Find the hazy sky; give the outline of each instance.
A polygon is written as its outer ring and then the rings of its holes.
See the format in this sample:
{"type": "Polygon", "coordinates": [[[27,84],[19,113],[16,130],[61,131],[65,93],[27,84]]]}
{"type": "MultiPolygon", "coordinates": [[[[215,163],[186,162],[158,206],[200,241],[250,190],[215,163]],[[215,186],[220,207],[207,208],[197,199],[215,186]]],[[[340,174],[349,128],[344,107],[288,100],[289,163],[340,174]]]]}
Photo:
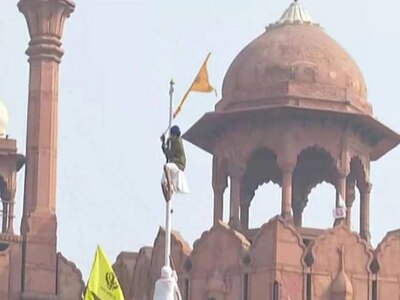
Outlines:
{"type": "MultiPolygon", "coordinates": [[[[159,180],[164,159],[159,147],[159,137],[168,122],[168,83],[172,76],[176,82],[176,103],[191,82],[208,51],[213,51],[209,64],[210,80],[220,93],[225,72],[234,58],[242,48],[262,33],[265,26],[277,20],[291,2],[283,0],[168,0],[117,1],[79,0],[75,12],[67,22],[63,38],[65,53],[60,74],[57,204],[58,228],[58,249],[78,266],[86,279],[91,265],[96,245],[101,245],[112,262],[120,251],[138,251],[140,247],[152,245],[159,226],[164,223],[164,206],[159,187],[159,180]]],[[[369,89],[369,102],[374,106],[374,115],[391,128],[400,133],[399,71],[400,67],[400,34],[397,23],[400,3],[392,0],[351,0],[320,1],[302,0],[303,5],[316,23],[320,23],[328,33],[347,49],[363,71],[369,89]]],[[[8,107],[10,116],[9,135],[18,140],[20,152],[25,153],[28,65],[24,52],[29,41],[24,17],[18,11],[15,0],[0,1],[0,97],[8,107]]],[[[173,225],[191,244],[212,224],[211,156],[186,142],[188,165],[186,172],[192,193],[187,197],[176,199],[173,225]]],[[[399,185],[400,149],[396,149],[372,165],[371,229],[375,246],[388,231],[400,227],[400,197],[397,189],[399,185]]],[[[326,228],[332,224],[332,210],[334,203],[334,189],[324,184],[314,189],[304,215],[304,225],[326,228]]],[[[260,189],[251,208],[251,225],[260,225],[279,212],[280,198],[278,187],[271,184],[260,189]]],[[[177,121],[184,131],[206,112],[212,110],[217,100],[212,94],[192,94],[177,121]]],[[[23,169],[18,176],[17,211],[16,227],[19,228],[23,196],[23,169]]],[[[357,220],[358,212],[354,212],[354,229],[358,228],[357,220]]]]}

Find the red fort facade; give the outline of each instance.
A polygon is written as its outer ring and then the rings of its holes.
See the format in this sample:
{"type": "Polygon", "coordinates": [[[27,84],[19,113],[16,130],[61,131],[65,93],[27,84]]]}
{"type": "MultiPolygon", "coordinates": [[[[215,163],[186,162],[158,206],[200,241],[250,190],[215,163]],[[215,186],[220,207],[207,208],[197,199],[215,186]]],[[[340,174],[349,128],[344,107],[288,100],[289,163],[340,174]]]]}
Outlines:
{"type": "MultiPolygon", "coordinates": [[[[277,22],[270,24],[263,33],[242,50],[230,65],[223,82],[222,97],[212,112],[207,113],[184,134],[185,139],[213,155],[212,182],[214,209],[213,226],[203,233],[192,247],[175,231],[172,235],[172,256],[178,273],[180,289],[185,300],[327,300],[355,300],[398,299],[400,295],[400,231],[389,232],[375,249],[370,245],[370,163],[377,160],[399,144],[400,136],[373,117],[371,105],[367,101],[367,90],[361,71],[348,53],[316,24],[298,2],[293,2],[277,22]],[[302,227],[303,213],[311,190],[322,182],[327,182],[336,188],[336,198],[332,198],[332,207],[339,206],[342,197],[347,209],[347,217],[331,223],[333,228],[326,230],[302,227]],[[281,191],[281,213],[258,228],[249,228],[249,208],[258,186],[269,182],[279,184],[281,191]],[[360,196],[360,207],[352,207],[357,190],[360,196]],[[359,210],[360,220],[351,220],[352,210],[359,210]],[[359,222],[359,233],[349,229],[354,222],[359,222]],[[224,210],[229,210],[229,223],[223,223],[224,210]],[[229,195],[229,207],[224,207],[224,194],[229,195]]],[[[3,207],[0,241],[0,299],[80,299],[84,285],[80,271],[57,251],[56,192],[57,116],[59,63],[63,54],[61,43],[64,22],[74,10],[74,3],[69,0],[20,0],[17,6],[26,18],[31,39],[27,52],[30,65],[26,157],[17,153],[16,142],[1,133],[6,129],[0,128],[0,190],[3,207]],[[13,225],[16,174],[24,164],[26,169],[24,204],[20,233],[15,232],[13,225]]],[[[121,252],[114,267],[127,300],[151,300],[155,282],[159,277],[164,258],[164,232],[161,228],[152,247],[145,247],[136,253],[121,252]]],[[[0,127],[6,127],[6,114],[0,106],[0,127]]]]}

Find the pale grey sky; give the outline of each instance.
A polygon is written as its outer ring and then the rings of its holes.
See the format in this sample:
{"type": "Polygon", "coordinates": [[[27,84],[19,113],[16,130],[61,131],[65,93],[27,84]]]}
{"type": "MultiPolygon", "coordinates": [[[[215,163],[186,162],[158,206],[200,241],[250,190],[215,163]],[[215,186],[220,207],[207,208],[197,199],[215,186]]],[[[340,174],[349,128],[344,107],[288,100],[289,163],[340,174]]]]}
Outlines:
{"type": "MultiPolygon", "coordinates": [[[[210,80],[220,92],[224,75],[229,65],[241,49],[264,31],[265,26],[277,20],[290,3],[290,0],[169,0],[123,0],[77,0],[76,11],[67,22],[63,41],[66,54],[61,65],[60,80],[58,176],[57,187],[58,249],[81,269],[86,281],[97,243],[102,246],[112,262],[120,251],[138,251],[141,246],[152,246],[159,225],[164,224],[164,207],[159,185],[163,157],[159,147],[159,135],[168,123],[168,82],[172,76],[176,82],[176,101],[181,97],[192,80],[208,51],[213,51],[209,64],[210,80]]],[[[354,57],[364,74],[369,90],[369,102],[374,106],[374,115],[391,128],[400,133],[400,103],[398,94],[400,62],[400,33],[397,22],[400,3],[392,0],[351,0],[320,1],[302,0],[302,4],[313,18],[354,57]]],[[[16,8],[16,1],[0,1],[0,97],[8,107],[10,116],[9,135],[18,140],[20,152],[25,153],[25,137],[27,98],[28,66],[24,52],[27,48],[28,38],[25,20],[16,8]]],[[[188,162],[187,175],[192,191],[188,198],[176,199],[173,226],[192,244],[212,223],[211,156],[186,142],[188,162]]],[[[371,166],[371,175],[373,186],[371,205],[371,224],[374,246],[382,239],[386,232],[400,227],[400,198],[396,189],[399,185],[400,149],[396,149],[371,166]]],[[[332,224],[333,188],[325,184],[315,189],[305,213],[305,225],[325,228],[332,224]]],[[[269,185],[261,188],[251,208],[251,224],[258,225],[279,213],[279,194],[277,186],[269,185]]],[[[206,112],[212,110],[216,100],[212,94],[192,94],[177,121],[185,131],[206,112]]],[[[18,178],[17,208],[19,220],[23,197],[23,169],[18,178]]]]}

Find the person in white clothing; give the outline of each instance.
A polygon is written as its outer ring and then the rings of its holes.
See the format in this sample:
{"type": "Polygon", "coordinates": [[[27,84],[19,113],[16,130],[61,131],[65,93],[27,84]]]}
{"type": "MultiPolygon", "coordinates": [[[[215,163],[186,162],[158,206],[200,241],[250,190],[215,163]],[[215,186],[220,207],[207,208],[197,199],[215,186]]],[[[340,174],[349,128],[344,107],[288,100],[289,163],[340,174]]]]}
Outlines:
{"type": "Polygon", "coordinates": [[[178,278],[176,272],[172,270],[169,266],[164,266],[161,271],[161,278],[156,281],[153,300],[182,300],[182,299],[178,285],[178,278]]]}

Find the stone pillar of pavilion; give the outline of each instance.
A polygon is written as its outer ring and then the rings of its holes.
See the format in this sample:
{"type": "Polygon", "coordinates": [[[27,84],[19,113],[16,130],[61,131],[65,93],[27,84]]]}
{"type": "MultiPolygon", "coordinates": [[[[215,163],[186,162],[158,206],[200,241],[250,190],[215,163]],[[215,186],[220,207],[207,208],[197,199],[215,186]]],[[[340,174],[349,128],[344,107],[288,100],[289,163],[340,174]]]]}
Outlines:
{"type": "Polygon", "coordinates": [[[213,224],[216,225],[219,221],[223,221],[223,213],[224,205],[223,207],[224,197],[224,193],[227,186],[227,177],[225,168],[225,164],[216,157],[215,156],[213,160],[212,183],[214,198],[214,209],[213,224]]]}
{"type": "Polygon", "coordinates": [[[346,186],[346,206],[347,210],[346,219],[346,224],[348,228],[351,228],[352,218],[351,220],[352,208],[353,204],[355,200],[355,181],[350,179],[350,175],[347,179],[346,186]]]}
{"type": "Polygon", "coordinates": [[[254,192],[250,193],[247,191],[245,187],[243,181],[242,184],[242,191],[240,207],[240,214],[241,228],[245,231],[249,229],[249,225],[250,209],[251,202],[255,195],[255,193],[254,192]]]}
{"type": "Polygon", "coordinates": [[[56,297],[56,270],[57,266],[56,245],[56,233],[57,223],[55,211],[56,199],[56,179],[58,104],[59,66],[63,52],[61,45],[64,23],[73,11],[76,4],[69,0],[20,0],[18,4],[19,11],[26,17],[30,39],[29,46],[26,52],[29,57],[30,66],[26,153],[26,168],[23,215],[21,226],[21,230],[24,240],[23,254],[24,258],[22,291],[23,299],[51,299],[56,297]]]}
{"type": "Polygon", "coordinates": [[[369,222],[370,216],[370,195],[372,187],[372,183],[366,183],[364,187],[363,186],[360,195],[360,236],[364,239],[368,241],[370,241],[371,236],[370,231],[370,220],[369,222]]]}
{"type": "Polygon", "coordinates": [[[242,227],[240,219],[240,210],[241,198],[243,194],[242,191],[242,181],[245,170],[242,166],[231,164],[228,169],[230,180],[230,204],[229,225],[236,229],[241,229],[242,227]]]}
{"type": "Polygon", "coordinates": [[[281,205],[281,217],[290,222],[294,221],[293,220],[292,207],[293,181],[293,173],[297,162],[283,161],[284,162],[280,162],[281,176],[281,190],[282,194],[281,205]]]}
{"type": "Polygon", "coordinates": [[[296,227],[301,227],[302,225],[302,217],[305,206],[306,208],[307,203],[306,199],[301,199],[292,204],[293,216],[293,222],[296,227]]]}

